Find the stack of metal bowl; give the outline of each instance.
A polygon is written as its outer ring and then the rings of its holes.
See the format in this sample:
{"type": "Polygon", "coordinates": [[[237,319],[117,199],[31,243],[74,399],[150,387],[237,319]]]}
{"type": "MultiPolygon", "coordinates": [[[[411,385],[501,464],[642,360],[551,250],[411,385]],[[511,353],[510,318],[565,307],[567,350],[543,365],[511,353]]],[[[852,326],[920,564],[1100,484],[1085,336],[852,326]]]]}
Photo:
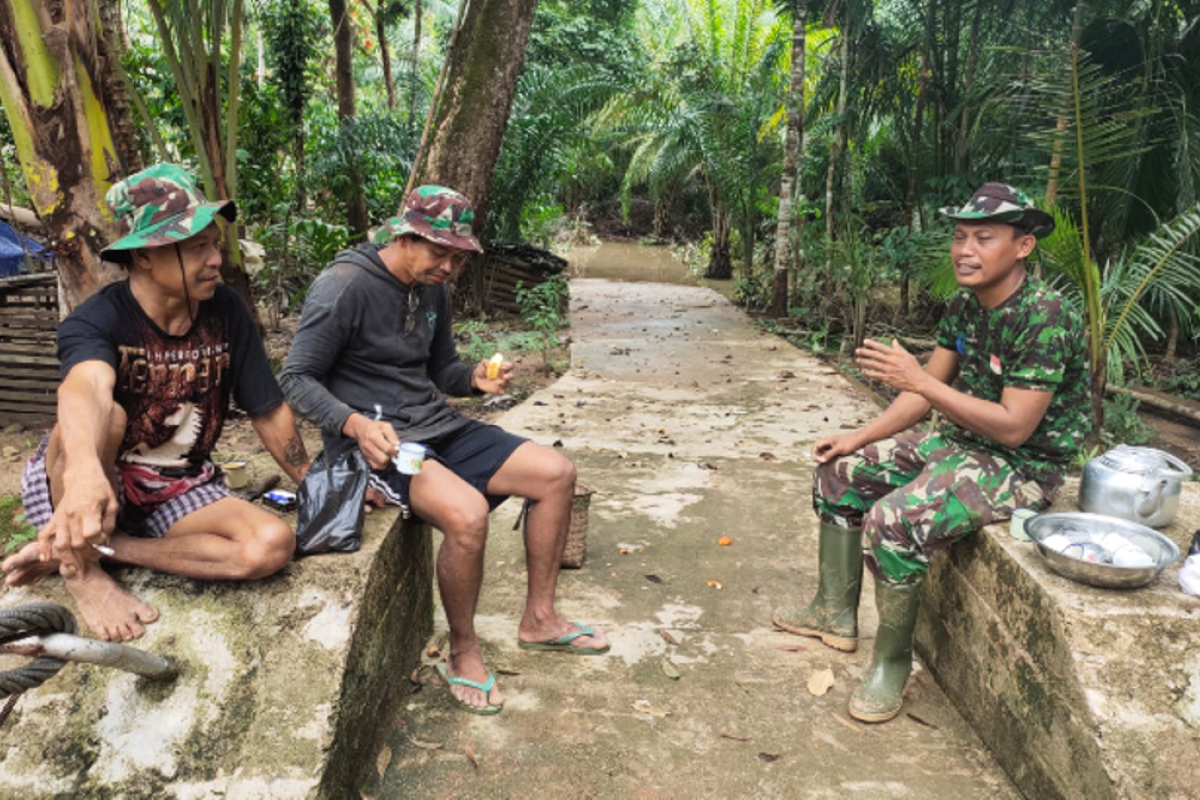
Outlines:
{"type": "Polygon", "coordinates": [[[1177,561],[1180,555],[1177,545],[1161,533],[1141,524],[1105,515],[1080,512],[1039,514],[1025,523],[1025,530],[1036,543],[1043,559],[1054,572],[1081,583],[1104,588],[1133,588],[1145,585],[1155,579],[1163,569],[1177,561]],[[1146,553],[1152,563],[1148,565],[1124,566],[1106,562],[1102,542],[1114,533],[1146,553]],[[1097,559],[1093,561],[1074,557],[1044,543],[1052,536],[1066,537],[1079,551],[1097,559]]]}

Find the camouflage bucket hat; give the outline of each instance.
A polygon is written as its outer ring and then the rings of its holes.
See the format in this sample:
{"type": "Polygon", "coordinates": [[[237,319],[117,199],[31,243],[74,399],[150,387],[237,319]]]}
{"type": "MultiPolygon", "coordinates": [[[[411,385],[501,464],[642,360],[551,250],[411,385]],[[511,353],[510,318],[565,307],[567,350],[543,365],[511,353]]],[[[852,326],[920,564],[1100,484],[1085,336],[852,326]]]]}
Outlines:
{"type": "Polygon", "coordinates": [[[118,263],[129,263],[130,251],[140,248],[157,247],[183,241],[199,233],[209,226],[218,215],[230,222],[236,219],[236,207],[233,201],[207,202],[191,175],[175,164],[160,163],[150,167],[112,186],[106,194],[106,201],[117,220],[119,238],[102,251],[101,258],[118,263]]]}
{"type": "Polygon", "coordinates": [[[395,236],[413,234],[438,244],[457,249],[482,252],[482,247],[473,235],[472,227],[474,212],[467,198],[454,190],[438,186],[426,185],[414,189],[407,198],[401,215],[387,221],[386,226],[395,236]]]}
{"type": "Polygon", "coordinates": [[[960,208],[946,207],[940,209],[941,214],[951,219],[961,221],[998,221],[1012,225],[1039,239],[1048,235],[1054,230],[1055,224],[1052,215],[1039,209],[1025,193],[1009,185],[990,181],[977,189],[968,202],[960,208]]]}

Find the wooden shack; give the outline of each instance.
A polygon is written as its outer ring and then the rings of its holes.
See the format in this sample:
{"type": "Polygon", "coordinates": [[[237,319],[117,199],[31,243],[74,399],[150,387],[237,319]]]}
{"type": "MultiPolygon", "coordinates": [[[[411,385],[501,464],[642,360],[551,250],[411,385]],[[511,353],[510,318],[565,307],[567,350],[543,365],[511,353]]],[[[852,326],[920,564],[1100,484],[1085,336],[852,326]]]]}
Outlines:
{"type": "Polygon", "coordinates": [[[544,249],[528,245],[490,245],[486,254],[486,266],[483,273],[485,308],[491,311],[498,310],[509,314],[520,315],[521,309],[516,297],[517,286],[529,289],[539,285],[553,275],[563,272],[568,264],[567,260],[544,249]]]}
{"type": "Polygon", "coordinates": [[[56,391],[59,381],[59,364],[56,354],[56,334],[59,318],[57,282],[55,272],[0,278],[0,426],[16,422],[33,425],[50,424],[54,418],[56,406],[56,391]]]}

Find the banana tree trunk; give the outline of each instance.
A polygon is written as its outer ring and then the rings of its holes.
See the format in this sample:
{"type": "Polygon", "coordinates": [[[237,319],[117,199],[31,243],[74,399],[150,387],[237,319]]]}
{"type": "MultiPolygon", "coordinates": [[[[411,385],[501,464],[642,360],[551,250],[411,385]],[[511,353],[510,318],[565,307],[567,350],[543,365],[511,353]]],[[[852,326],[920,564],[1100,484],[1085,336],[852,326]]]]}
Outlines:
{"type": "Polygon", "coordinates": [[[60,311],[67,314],[101,286],[119,276],[120,270],[102,264],[98,254],[112,233],[111,223],[102,211],[111,176],[120,170],[119,154],[112,135],[111,110],[100,92],[105,83],[98,70],[99,20],[95,5],[84,0],[64,0],[53,18],[47,4],[36,0],[0,0],[0,99],[8,119],[32,203],[54,246],[60,281],[60,311]]]}
{"type": "MultiPolygon", "coordinates": [[[[797,0],[793,12],[792,64],[786,105],[788,112],[787,126],[775,239],[775,260],[770,313],[777,317],[786,317],[789,297],[789,274],[792,270],[792,239],[793,197],[799,193],[799,171],[798,166],[803,148],[804,124],[804,83],[805,77],[807,0],[797,0]]],[[[797,219],[797,230],[803,223],[803,219],[797,219]]]]}

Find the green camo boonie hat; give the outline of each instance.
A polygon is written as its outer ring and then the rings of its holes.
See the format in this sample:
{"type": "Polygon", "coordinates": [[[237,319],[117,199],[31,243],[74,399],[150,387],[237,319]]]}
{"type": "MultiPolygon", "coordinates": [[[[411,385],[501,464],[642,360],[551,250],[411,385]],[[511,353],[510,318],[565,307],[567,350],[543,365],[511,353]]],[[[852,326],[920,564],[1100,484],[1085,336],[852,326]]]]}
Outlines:
{"type": "Polygon", "coordinates": [[[236,219],[236,207],[233,201],[208,202],[200,191],[191,175],[177,165],[160,162],[112,186],[106,194],[106,201],[117,220],[119,238],[101,251],[101,257],[112,262],[129,263],[131,250],[174,244],[187,239],[206,229],[218,214],[231,223],[236,219]]]}
{"type": "Polygon", "coordinates": [[[406,199],[401,215],[387,221],[386,226],[395,236],[413,234],[438,244],[457,249],[482,252],[482,248],[474,236],[472,228],[474,212],[467,198],[454,190],[439,186],[425,185],[414,189],[406,199]]]}
{"type": "Polygon", "coordinates": [[[939,210],[941,214],[953,220],[969,222],[996,221],[1012,225],[1039,239],[1049,235],[1055,228],[1054,218],[1045,211],[1040,210],[1026,194],[1012,186],[996,182],[989,182],[981,186],[962,208],[944,207],[939,210]]]}

